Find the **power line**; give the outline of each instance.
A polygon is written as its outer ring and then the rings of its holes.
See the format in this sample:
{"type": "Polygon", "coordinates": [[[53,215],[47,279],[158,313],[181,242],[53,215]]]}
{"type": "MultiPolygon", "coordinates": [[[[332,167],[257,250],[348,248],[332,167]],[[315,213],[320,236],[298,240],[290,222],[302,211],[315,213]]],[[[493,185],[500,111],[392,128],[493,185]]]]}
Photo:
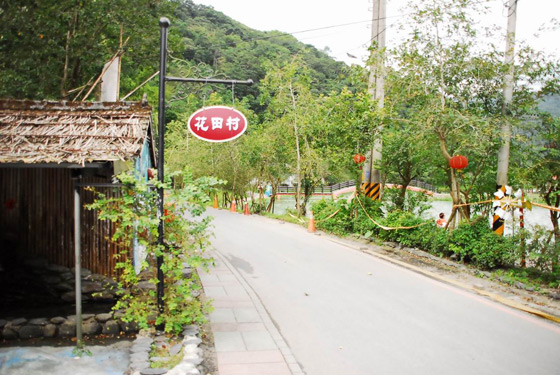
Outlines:
{"type": "Polygon", "coordinates": [[[296,34],[304,33],[322,30],[333,28],[343,27],[358,24],[369,23],[373,21],[391,18],[401,17],[409,15],[410,13],[406,14],[400,14],[392,16],[388,16],[381,18],[375,19],[371,19],[361,21],[357,21],[348,23],[332,25],[316,28],[290,32],[281,33],[273,35],[256,38],[252,38],[246,41],[264,40],[284,36],[288,36],[288,35],[292,36],[296,34]]]}

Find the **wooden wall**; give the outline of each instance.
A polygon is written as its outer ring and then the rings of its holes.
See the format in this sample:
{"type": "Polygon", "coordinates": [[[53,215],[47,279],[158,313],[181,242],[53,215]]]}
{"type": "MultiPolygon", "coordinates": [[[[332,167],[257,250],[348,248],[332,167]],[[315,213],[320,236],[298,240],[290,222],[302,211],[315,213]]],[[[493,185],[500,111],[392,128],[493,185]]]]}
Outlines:
{"type": "MultiPolygon", "coordinates": [[[[0,260],[5,268],[9,263],[31,257],[44,258],[50,263],[74,268],[74,232],[73,207],[74,199],[73,184],[70,170],[60,168],[0,168],[0,260]]],[[[115,259],[113,255],[119,250],[109,240],[113,229],[112,224],[98,220],[95,212],[81,208],[82,226],[82,268],[90,269],[94,273],[113,276],[115,259]]],[[[91,203],[93,199],[93,192],[81,190],[81,203],[91,203]]],[[[87,178],[87,182],[110,182],[102,178],[87,178]]],[[[107,194],[117,189],[104,189],[107,194]]]]}

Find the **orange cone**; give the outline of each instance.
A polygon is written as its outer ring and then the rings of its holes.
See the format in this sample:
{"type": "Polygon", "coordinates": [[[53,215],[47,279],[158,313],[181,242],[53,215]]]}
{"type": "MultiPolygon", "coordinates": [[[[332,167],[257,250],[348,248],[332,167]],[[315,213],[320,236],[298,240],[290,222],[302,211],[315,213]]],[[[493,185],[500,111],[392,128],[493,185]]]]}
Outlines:
{"type": "Polygon", "coordinates": [[[218,208],[218,201],[217,194],[214,198],[213,207],[214,208],[218,208]]]}
{"type": "Polygon", "coordinates": [[[236,206],[235,201],[232,201],[231,203],[230,212],[236,212],[236,206]]]}
{"type": "Polygon", "coordinates": [[[250,215],[249,207],[247,203],[245,203],[244,211],[244,215],[250,215]]]}
{"type": "Polygon", "coordinates": [[[308,225],[308,231],[309,233],[313,233],[317,230],[316,229],[314,218],[312,210],[311,212],[311,216],[308,225]]]}

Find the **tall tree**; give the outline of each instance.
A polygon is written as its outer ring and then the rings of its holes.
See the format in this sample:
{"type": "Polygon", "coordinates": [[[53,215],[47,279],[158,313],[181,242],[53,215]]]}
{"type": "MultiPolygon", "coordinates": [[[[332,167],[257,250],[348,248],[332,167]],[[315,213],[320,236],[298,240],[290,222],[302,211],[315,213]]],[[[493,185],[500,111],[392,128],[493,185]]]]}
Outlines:
{"type": "Polygon", "coordinates": [[[3,73],[0,77],[0,97],[39,99],[73,98],[79,91],[72,90],[92,82],[91,78],[99,75],[105,62],[115,54],[123,42],[127,39],[123,64],[123,75],[127,78],[141,76],[132,82],[132,87],[128,87],[129,82],[125,79],[122,86],[125,90],[133,87],[154,72],[157,65],[158,27],[158,16],[171,10],[172,2],[155,0],[110,0],[88,1],[66,0],[24,0],[13,2],[4,2],[0,14],[2,18],[0,25],[0,64],[3,73]],[[152,68],[144,72],[148,66],[152,68]]]}

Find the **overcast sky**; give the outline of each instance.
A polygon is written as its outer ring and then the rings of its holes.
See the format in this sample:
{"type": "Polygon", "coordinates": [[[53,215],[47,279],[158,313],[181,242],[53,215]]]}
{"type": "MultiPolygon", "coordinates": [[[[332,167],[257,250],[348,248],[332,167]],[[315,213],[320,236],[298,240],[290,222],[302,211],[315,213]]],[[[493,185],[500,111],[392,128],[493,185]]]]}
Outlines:
{"type": "MultiPolygon", "coordinates": [[[[195,3],[213,6],[217,10],[238,21],[254,29],[265,31],[275,30],[291,33],[302,42],[313,45],[319,49],[327,47],[331,50],[330,55],[336,59],[350,63],[358,63],[367,57],[367,47],[371,39],[371,0],[198,0],[194,0],[195,3]],[[355,55],[358,59],[349,58],[348,54],[355,55]],[[314,32],[305,30],[322,28],[314,32]]],[[[528,42],[535,48],[560,56],[560,29],[548,31],[539,31],[542,25],[550,25],[553,18],[560,19],[560,0],[518,0],[517,38],[528,42]],[[537,33],[541,35],[537,38],[533,35],[537,33]]],[[[397,42],[397,35],[395,24],[407,11],[403,7],[407,0],[387,0],[387,47],[397,42]]],[[[491,0],[492,8],[488,14],[479,16],[481,22],[493,24],[505,29],[507,24],[507,13],[503,5],[508,0],[491,0]]]]}

